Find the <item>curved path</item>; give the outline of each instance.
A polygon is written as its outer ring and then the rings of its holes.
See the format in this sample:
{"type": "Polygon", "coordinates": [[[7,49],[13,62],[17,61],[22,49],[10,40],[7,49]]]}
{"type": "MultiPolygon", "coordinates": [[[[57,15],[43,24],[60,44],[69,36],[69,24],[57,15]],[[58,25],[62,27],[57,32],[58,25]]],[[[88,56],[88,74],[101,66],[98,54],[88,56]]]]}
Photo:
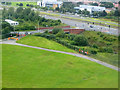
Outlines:
{"type": "Polygon", "coordinates": [[[94,59],[84,55],[80,54],[78,54],[67,52],[62,51],[54,50],[43,48],[32,46],[21,44],[15,42],[17,41],[13,41],[9,40],[10,41],[6,41],[0,42],[0,44],[8,44],[21,46],[33,48],[44,50],[53,52],[62,53],[75,56],[78,57],[84,58],[88,60],[92,61],[105,66],[115,70],[120,71],[120,68],[117,67],[107,63],[103,62],[99,60],[94,59]]]}

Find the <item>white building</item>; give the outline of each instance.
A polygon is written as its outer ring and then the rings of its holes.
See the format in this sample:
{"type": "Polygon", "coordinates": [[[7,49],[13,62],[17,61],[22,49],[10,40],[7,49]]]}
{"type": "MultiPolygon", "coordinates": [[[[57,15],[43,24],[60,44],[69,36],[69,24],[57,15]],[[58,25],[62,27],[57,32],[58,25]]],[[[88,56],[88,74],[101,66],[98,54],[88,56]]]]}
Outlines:
{"type": "Polygon", "coordinates": [[[91,15],[94,11],[99,11],[97,12],[102,11],[103,11],[107,8],[103,7],[95,6],[85,5],[81,5],[78,7],[74,7],[74,8],[76,11],[81,10],[82,11],[86,9],[86,10],[90,12],[91,15]]]}
{"type": "Polygon", "coordinates": [[[52,7],[55,9],[57,7],[59,7],[60,8],[63,3],[63,2],[55,0],[40,0],[42,1],[38,1],[37,4],[38,5],[41,7],[49,7],[47,8],[52,7]]]}
{"type": "Polygon", "coordinates": [[[5,19],[6,23],[7,22],[12,26],[20,25],[19,24],[19,22],[13,21],[9,19],[5,19]]]}

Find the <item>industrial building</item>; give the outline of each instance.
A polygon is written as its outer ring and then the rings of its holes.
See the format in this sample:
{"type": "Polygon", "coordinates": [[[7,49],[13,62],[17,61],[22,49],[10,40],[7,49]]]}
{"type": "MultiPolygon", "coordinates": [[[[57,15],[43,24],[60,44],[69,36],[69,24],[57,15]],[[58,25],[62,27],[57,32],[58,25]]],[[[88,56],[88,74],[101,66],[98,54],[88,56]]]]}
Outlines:
{"type": "Polygon", "coordinates": [[[19,24],[19,22],[13,21],[9,19],[5,19],[6,23],[7,22],[12,26],[20,25],[19,24]]]}
{"type": "Polygon", "coordinates": [[[74,7],[74,8],[76,11],[77,13],[80,9],[82,11],[86,9],[86,10],[90,12],[91,15],[94,11],[99,11],[97,12],[102,11],[103,11],[107,8],[103,7],[95,6],[85,5],[81,5],[78,7],[74,7]]]}
{"type": "Polygon", "coordinates": [[[38,1],[37,4],[38,5],[41,7],[49,7],[47,8],[51,7],[55,9],[55,8],[59,7],[60,8],[63,3],[63,2],[55,0],[40,0],[42,1],[38,1]]]}

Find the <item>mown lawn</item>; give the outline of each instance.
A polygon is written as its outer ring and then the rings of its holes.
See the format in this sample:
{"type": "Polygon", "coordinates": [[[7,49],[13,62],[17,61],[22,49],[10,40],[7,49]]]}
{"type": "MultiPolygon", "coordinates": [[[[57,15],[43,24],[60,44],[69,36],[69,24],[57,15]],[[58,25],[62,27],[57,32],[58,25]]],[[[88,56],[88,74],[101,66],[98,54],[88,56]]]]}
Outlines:
{"type": "Polygon", "coordinates": [[[3,44],[2,55],[2,65],[3,73],[2,71],[3,77],[2,76],[3,83],[2,81],[3,88],[117,88],[118,86],[118,72],[96,63],[85,59],[69,55],[67,55],[59,53],[51,52],[25,47],[20,46],[10,45],[3,44]]]}
{"type": "Polygon", "coordinates": [[[67,52],[71,52],[75,53],[77,52],[64,46],[54,41],[46,39],[46,38],[35,36],[31,36],[29,35],[23,38],[16,42],[19,43],[28,45],[35,46],[45,48],[50,49],[63,51],[67,52]]]}

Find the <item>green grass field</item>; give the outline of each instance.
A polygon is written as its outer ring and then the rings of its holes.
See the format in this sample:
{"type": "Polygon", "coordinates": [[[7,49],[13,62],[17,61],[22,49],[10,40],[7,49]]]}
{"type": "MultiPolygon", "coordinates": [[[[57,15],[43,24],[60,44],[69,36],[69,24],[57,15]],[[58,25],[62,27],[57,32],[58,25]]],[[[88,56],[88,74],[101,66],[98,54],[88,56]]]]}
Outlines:
{"type": "Polygon", "coordinates": [[[16,42],[19,43],[28,45],[35,46],[49,49],[58,50],[68,52],[78,53],[77,52],[62,45],[54,41],[46,39],[46,38],[35,36],[29,36],[31,35],[27,36],[23,38],[16,42]]]}
{"type": "Polygon", "coordinates": [[[23,7],[28,7],[26,5],[28,4],[37,5],[37,2],[12,2],[12,5],[10,6],[18,6],[15,4],[19,3],[17,4],[23,3],[23,7]]]}
{"type": "Polygon", "coordinates": [[[118,72],[96,63],[85,59],[73,56],[63,54],[59,53],[51,52],[25,47],[20,46],[10,45],[3,44],[2,55],[2,64],[3,73],[2,71],[3,77],[2,76],[3,84],[2,82],[3,88],[117,88],[118,86],[118,72]]]}

